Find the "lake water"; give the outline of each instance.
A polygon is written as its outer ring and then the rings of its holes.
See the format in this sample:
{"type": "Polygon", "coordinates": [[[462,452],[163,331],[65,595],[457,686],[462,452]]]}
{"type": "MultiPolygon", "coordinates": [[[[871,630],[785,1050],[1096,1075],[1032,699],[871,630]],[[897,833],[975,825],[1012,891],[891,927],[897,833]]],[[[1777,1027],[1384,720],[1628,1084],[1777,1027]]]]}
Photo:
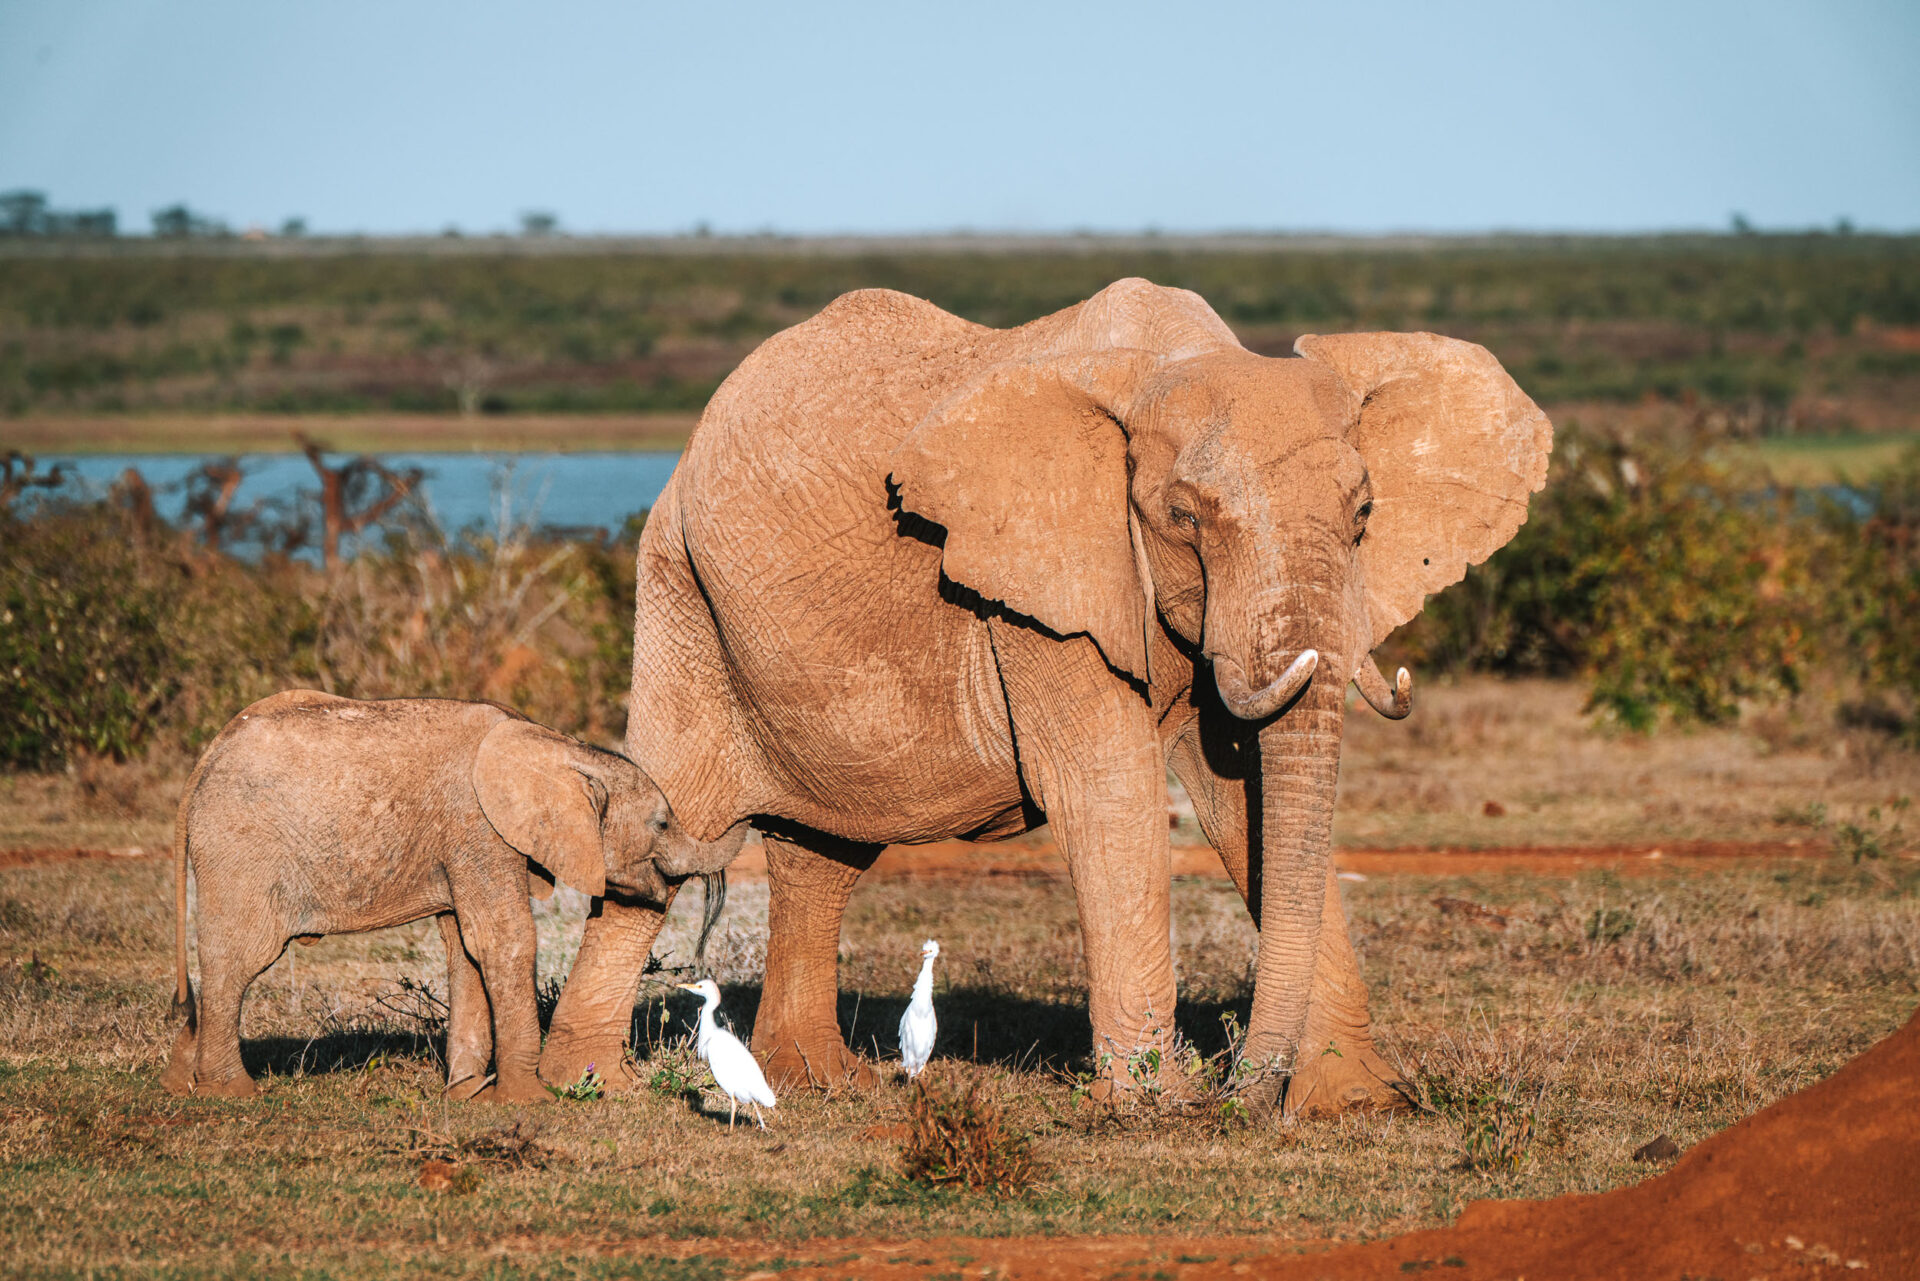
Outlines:
{"type": "MultiPolygon", "coordinates": [[[[616,532],[631,515],[650,508],[664,488],[680,455],[670,452],[622,452],[616,453],[382,454],[379,461],[397,472],[417,466],[426,474],[420,492],[440,526],[450,532],[473,527],[495,529],[505,520],[513,525],[596,527],[616,532]]],[[[49,454],[38,459],[42,470],[59,463],[89,493],[104,494],[128,467],[138,470],[155,492],[156,508],[163,517],[177,522],[185,506],[185,479],[211,459],[207,456],[144,454],[60,456],[49,454]]],[[[299,499],[317,505],[319,479],[303,454],[257,454],[240,458],[244,478],[232,506],[240,511],[260,502],[289,506],[299,499]]],[[[339,465],[353,455],[327,455],[328,465],[339,465]]]]}

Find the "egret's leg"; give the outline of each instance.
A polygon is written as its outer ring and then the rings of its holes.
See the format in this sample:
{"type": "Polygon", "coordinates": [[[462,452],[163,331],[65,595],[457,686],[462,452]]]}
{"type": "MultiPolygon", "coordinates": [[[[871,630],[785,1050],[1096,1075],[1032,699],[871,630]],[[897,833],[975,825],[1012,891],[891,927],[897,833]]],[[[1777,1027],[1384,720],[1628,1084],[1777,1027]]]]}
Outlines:
{"type": "Polygon", "coordinates": [[[729,1130],[731,1131],[734,1127],[735,1119],[737,1111],[737,1100],[733,1096],[729,1095],[729,1130]]]}

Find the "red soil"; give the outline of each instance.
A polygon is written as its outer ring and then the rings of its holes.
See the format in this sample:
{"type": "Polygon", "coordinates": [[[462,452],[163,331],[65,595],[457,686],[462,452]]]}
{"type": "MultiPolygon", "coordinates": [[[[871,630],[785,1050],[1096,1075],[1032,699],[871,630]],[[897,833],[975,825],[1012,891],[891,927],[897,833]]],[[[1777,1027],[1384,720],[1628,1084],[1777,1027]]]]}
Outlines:
{"type": "MultiPolygon", "coordinates": [[[[925,1278],[937,1273],[1042,1278],[1167,1276],[1188,1280],[1243,1277],[1341,1281],[1426,1274],[1463,1281],[1638,1281],[1642,1279],[1796,1277],[1831,1269],[1877,1278],[1920,1278],[1920,1070],[1920,1013],[1906,1026],[1823,1081],[1702,1142],[1659,1177],[1609,1193],[1544,1201],[1483,1201],[1470,1204],[1454,1227],[1337,1249],[1255,1238],[1136,1237],[817,1241],[777,1251],[787,1260],[820,1260],[784,1268],[781,1279],[816,1277],[925,1278]]],[[[681,1248],[749,1262],[776,1252],[714,1243],[681,1248]]]]}
{"type": "Polygon", "coordinates": [[[0,868],[37,864],[89,860],[159,858],[170,852],[163,848],[92,849],[72,847],[42,848],[0,849],[0,868]]]}
{"type": "MultiPolygon", "coordinates": [[[[1680,841],[1624,845],[1427,850],[1336,849],[1333,859],[1338,870],[1369,876],[1398,874],[1461,875],[1520,872],[1554,874],[1605,868],[1624,874],[1648,873],[1694,867],[1736,858],[1767,860],[1828,855],[1823,843],[1788,841],[1756,842],[1680,841]]],[[[995,876],[1066,878],[1067,870],[1056,845],[1050,841],[980,844],[951,840],[915,846],[891,846],[884,850],[867,875],[883,877],[928,878],[995,876]]],[[[1208,845],[1173,847],[1172,869],[1175,876],[1226,877],[1220,859],[1208,845]]],[[[765,878],[763,846],[749,845],[729,867],[729,876],[746,882],[765,878]]]]}

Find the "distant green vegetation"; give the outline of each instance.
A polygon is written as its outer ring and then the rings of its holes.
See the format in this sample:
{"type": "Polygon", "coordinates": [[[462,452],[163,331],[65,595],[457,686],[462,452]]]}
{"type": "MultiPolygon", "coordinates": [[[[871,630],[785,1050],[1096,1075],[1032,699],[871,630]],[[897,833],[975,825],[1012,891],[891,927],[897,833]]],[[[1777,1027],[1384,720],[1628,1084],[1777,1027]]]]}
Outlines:
{"type": "Polygon", "coordinates": [[[696,411],[747,350],[851,288],[878,286],[904,290],[990,326],[1016,325],[1079,301],[1119,277],[1134,275],[1199,291],[1256,351],[1282,352],[1299,332],[1363,328],[1435,329],[1486,343],[1542,403],[1661,401],[1732,408],[1741,435],[1861,426],[1822,398],[1911,407],[1920,393],[1920,238],[1813,235],[1439,243],[1425,248],[1351,245],[1250,250],[1114,247],[1089,239],[1083,252],[907,250],[841,254],[718,247],[711,253],[472,253],[315,252],[283,257],[229,250],[168,254],[129,247],[105,256],[0,256],[0,414],[146,411],[528,413],[696,411]]]}

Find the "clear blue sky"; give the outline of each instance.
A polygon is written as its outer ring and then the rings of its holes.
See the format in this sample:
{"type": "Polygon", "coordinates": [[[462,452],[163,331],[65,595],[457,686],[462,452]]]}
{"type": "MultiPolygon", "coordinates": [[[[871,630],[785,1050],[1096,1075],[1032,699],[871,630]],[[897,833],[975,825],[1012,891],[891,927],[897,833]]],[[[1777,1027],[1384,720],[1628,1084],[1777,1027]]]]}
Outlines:
{"type": "Polygon", "coordinates": [[[619,0],[519,4],[246,0],[0,0],[0,188],[41,187],[62,207],[115,205],[124,229],[145,230],[149,210],[181,199],[238,227],[303,215],[315,229],[383,232],[511,229],[523,209],[552,209],[570,231],[679,231],[704,220],[720,231],[1279,229],[1389,230],[1722,228],[1737,210],[1762,227],[1826,224],[1845,214],[1864,227],[1920,228],[1920,1],[1420,3],[911,3],[654,4],[619,0]]]}

